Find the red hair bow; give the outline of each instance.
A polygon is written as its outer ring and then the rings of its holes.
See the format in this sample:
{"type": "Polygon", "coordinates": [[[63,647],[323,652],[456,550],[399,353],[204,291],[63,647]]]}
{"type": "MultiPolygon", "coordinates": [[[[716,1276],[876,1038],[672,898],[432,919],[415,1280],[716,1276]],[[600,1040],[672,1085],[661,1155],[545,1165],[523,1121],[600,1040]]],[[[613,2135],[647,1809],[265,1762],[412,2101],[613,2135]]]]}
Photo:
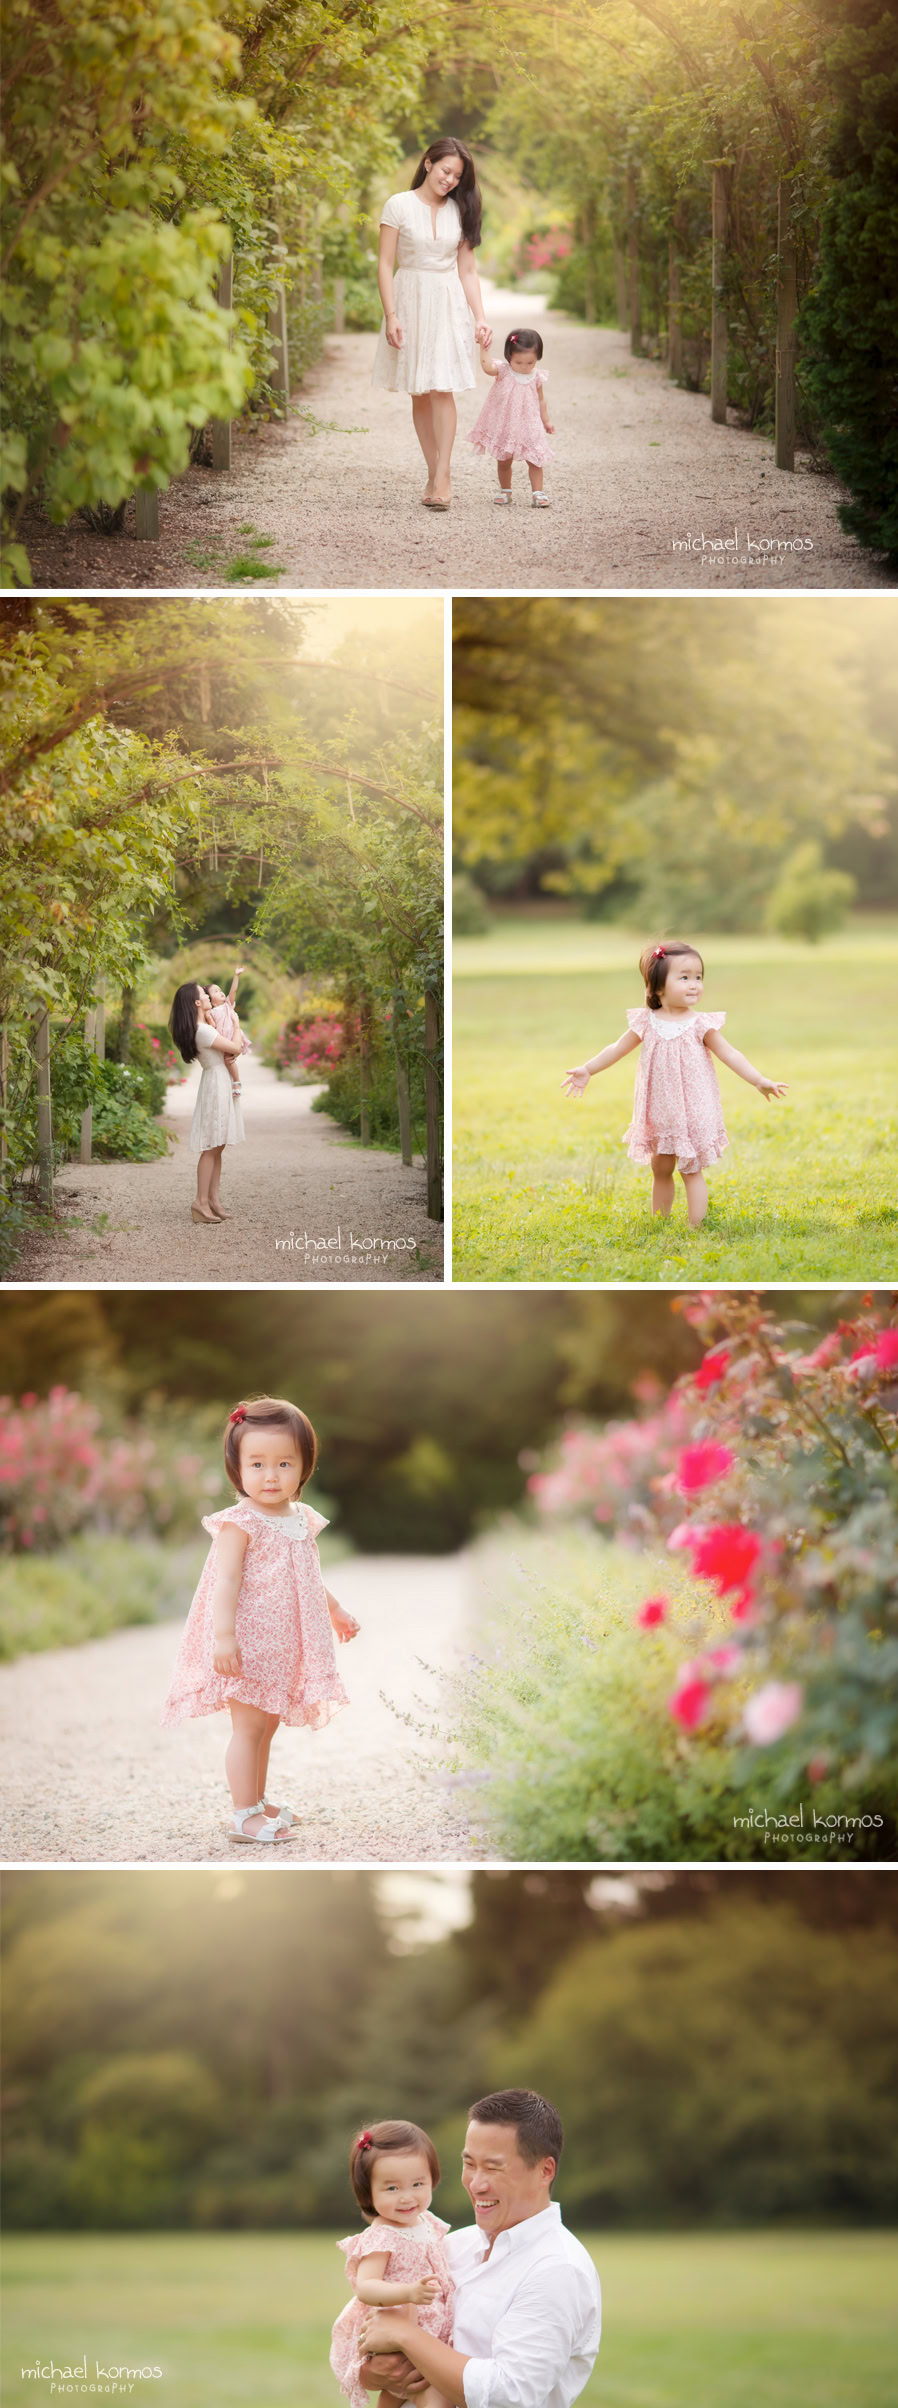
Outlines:
{"type": "Polygon", "coordinates": [[[356,2146],[360,2149],[373,2147],[372,2135],[369,2131],[365,2131],[359,2137],[356,2146]]]}
{"type": "Polygon", "coordinates": [[[662,958],[666,958],[666,950],[662,945],[654,950],[652,957],[655,961],[662,958]]]}
{"type": "Polygon", "coordinates": [[[228,1416],[231,1423],[242,1422],[246,1417],[246,1409],[244,1405],[240,1405],[228,1416]]]}

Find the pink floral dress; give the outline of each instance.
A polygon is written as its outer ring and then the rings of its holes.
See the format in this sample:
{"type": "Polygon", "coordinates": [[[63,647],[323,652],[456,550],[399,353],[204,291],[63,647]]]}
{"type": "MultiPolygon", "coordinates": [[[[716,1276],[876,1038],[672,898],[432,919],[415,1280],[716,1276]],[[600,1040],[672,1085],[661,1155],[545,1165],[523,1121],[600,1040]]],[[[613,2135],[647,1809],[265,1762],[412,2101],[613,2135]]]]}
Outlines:
{"type": "Polygon", "coordinates": [[[541,419],[539,395],[549,373],[538,366],[527,375],[517,374],[505,359],[497,363],[498,374],[492,381],[486,400],[467,438],[477,452],[497,459],[520,458],[533,465],[544,465],[554,458],[541,419]]]}
{"type": "Polygon", "coordinates": [[[723,1027],[726,1014],[700,1011],[674,1014],[644,1006],[627,1012],[628,1027],[642,1040],[636,1083],[633,1118],[624,1138],[632,1161],[649,1165],[654,1153],[675,1154],[680,1171],[694,1174],[719,1158],[728,1143],[714,1063],[703,1042],[707,1031],[723,1027]]]}
{"type": "Polygon", "coordinates": [[[213,1022],[219,1034],[236,1042],[239,1034],[242,1050],[247,1051],[251,1050],[251,1042],[240,1027],[236,1013],[227,999],[223,1004],[210,1006],[213,1022]]]}
{"type": "Polygon", "coordinates": [[[310,1507],[296,1502],[287,1515],[269,1515],[241,1496],[233,1506],[202,1518],[213,1540],[182,1634],[173,1680],[161,1715],[164,1726],[216,1712],[235,1701],[253,1705],[289,1724],[323,1728],[341,1706],[349,1702],[337,1669],[333,1635],[315,1539],[327,1521],[310,1507]],[[212,1603],[219,1529],[231,1525],[243,1529],[248,1537],[237,1604],[236,1633],[242,1663],[239,1677],[220,1676],[213,1669],[214,1639],[212,1603]]]}
{"type": "MultiPolygon", "coordinates": [[[[434,2337],[451,2344],[453,2323],[452,2304],[454,2289],[443,2240],[450,2227],[427,2210],[412,2227],[399,2229],[377,2219],[362,2232],[336,2244],[346,2255],[347,2273],[352,2280],[365,2256],[389,2254],[382,2280],[411,2284],[428,2275],[436,2276],[442,2287],[440,2295],[428,2304],[402,2310],[434,2337]]],[[[330,2365],[353,2408],[370,2408],[373,2395],[360,2381],[359,2331],[364,2318],[370,2311],[354,2296],[337,2319],[333,2329],[330,2365]]]]}

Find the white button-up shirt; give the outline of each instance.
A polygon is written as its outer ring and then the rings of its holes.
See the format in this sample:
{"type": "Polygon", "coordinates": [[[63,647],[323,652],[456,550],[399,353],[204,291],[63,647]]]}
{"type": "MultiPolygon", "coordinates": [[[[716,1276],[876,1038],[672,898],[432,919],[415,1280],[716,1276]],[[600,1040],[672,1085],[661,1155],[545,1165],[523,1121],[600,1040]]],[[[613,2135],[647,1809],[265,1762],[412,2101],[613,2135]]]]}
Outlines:
{"type": "Polygon", "coordinates": [[[562,2224],[559,2206],[553,2202],[546,2209],[497,2235],[487,2258],[487,2239],[475,2225],[451,2234],[445,2244],[455,2285],[453,2346],[468,2358],[463,2377],[466,2408],[570,2408],[584,2388],[597,2355],[601,2326],[601,2296],[598,2276],[587,2250],[562,2224]]]}

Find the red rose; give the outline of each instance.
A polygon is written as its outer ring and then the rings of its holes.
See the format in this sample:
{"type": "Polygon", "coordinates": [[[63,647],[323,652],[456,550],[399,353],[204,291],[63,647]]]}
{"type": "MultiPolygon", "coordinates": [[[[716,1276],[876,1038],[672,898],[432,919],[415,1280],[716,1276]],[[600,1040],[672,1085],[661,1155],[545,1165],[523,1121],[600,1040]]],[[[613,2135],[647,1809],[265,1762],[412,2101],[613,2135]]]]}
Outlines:
{"type": "Polygon", "coordinates": [[[714,1442],[705,1442],[685,1448],[679,1455],[677,1469],[677,1485],[683,1495],[698,1492],[725,1474],[736,1460],[727,1447],[714,1442]]]}
{"type": "Polygon", "coordinates": [[[762,1543],[759,1535],[737,1524],[709,1525],[695,1532],[689,1541],[693,1570],[696,1575],[712,1580],[722,1595],[735,1590],[745,1592],[761,1552],[762,1543]]]}

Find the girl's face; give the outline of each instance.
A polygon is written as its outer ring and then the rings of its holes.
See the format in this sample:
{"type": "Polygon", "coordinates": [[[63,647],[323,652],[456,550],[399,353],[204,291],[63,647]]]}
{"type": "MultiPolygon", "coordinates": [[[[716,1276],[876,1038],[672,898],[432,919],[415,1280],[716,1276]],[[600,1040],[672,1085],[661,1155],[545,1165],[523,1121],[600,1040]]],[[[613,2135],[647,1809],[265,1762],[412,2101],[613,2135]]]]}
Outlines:
{"type": "Polygon", "coordinates": [[[449,153],[435,162],[425,159],[425,174],[434,192],[443,200],[459,185],[464,169],[464,163],[458,154],[449,153]]]}
{"type": "Polygon", "coordinates": [[[693,1007],[700,1001],[703,989],[703,974],[701,961],[697,955],[675,956],[669,963],[664,987],[661,996],[662,1009],[670,1011],[683,1011],[693,1007]]]}
{"type": "Polygon", "coordinates": [[[302,1475],[302,1463],[295,1441],[287,1429],[262,1427],[245,1433],[241,1439],[239,1460],[241,1478],[246,1496],[265,1511],[282,1512],[299,1491],[302,1475]]]}
{"type": "Polygon", "coordinates": [[[212,1005],[217,1006],[225,1001],[223,990],[218,986],[212,983],[208,991],[209,997],[212,1005]]]}
{"type": "Polygon", "coordinates": [[[432,2181],[426,2157],[421,2153],[400,2154],[391,2152],[377,2160],[371,2174],[371,2193],[375,2214],[384,2221],[401,2227],[410,2224],[429,2208],[433,2193],[432,2181]]]}
{"type": "Polygon", "coordinates": [[[510,364],[514,372],[528,376],[539,364],[539,355],[534,349],[524,350],[514,346],[511,353],[510,364]]]}

